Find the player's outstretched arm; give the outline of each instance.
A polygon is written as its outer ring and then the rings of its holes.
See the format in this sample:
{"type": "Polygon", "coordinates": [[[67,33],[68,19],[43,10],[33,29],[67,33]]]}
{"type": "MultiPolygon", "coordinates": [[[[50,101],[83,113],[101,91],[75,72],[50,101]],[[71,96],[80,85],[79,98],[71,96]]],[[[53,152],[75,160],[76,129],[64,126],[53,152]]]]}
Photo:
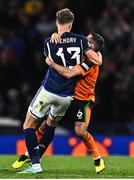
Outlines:
{"type": "Polygon", "coordinates": [[[57,64],[53,61],[47,57],[46,59],[46,63],[51,67],[53,68],[63,76],[66,78],[68,78],[68,79],[73,77],[81,75],[81,73],[79,69],[75,66],[71,69],[68,68],[57,64]]]}

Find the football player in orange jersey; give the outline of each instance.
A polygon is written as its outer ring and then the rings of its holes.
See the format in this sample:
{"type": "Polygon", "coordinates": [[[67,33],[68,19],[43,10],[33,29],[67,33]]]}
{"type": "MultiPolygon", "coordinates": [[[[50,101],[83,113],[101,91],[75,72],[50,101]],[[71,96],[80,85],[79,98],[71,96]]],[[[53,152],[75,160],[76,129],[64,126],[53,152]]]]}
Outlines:
{"type": "MultiPolygon", "coordinates": [[[[75,112],[75,131],[78,136],[80,136],[85,144],[92,153],[96,170],[97,173],[101,172],[104,168],[104,161],[101,159],[95,144],[95,142],[92,136],[87,132],[87,128],[90,120],[91,110],[93,103],[95,99],[94,94],[94,89],[96,80],[98,76],[99,68],[100,67],[95,65],[92,63],[88,61],[90,60],[85,59],[82,64],[78,65],[76,65],[73,69],[69,69],[62,66],[60,66],[54,63],[49,59],[46,59],[47,63],[54,68],[64,76],[67,78],[70,78],[75,76],[82,75],[77,83],[75,90],[74,99],[72,103],[71,104],[71,108],[73,108],[74,109],[72,118],[73,117],[75,112]]],[[[92,47],[92,49],[93,49],[98,52],[98,56],[102,56],[101,55],[98,51],[100,50],[104,43],[104,41],[102,37],[96,34],[91,34],[87,37],[92,47]],[[97,39],[100,38],[99,40],[97,39]]],[[[43,125],[44,127],[43,123],[36,133],[37,138],[38,136],[38,141],[40,140],[43,134],[43,125]]],[[[23,155],[19,160],[19,162],[23,164],[25,160],[28,161],[27,156],[23,155]],[[22,157],[22,162],[21,160],[22,157]]],[[[92,50],[90,52],[90,57],[94,59],[94,55],[96,59],[96,53],[92,50]]],[[[52,40],[58,41],[60,37],[56,34],[53,35],[56,37],[52,37],[52,40]]]]}
{"type": "MultiPolygon", "coordinates": [[[[72,111],[72,117],[74,117],[75,121],[75,132],[82,140],[86,146],[93,156],[95,168],[97,173],[101,172],[105,167],[104,160],[101,158],[95,143],[95,141],[91,134],[87,131],[88,126],[90,121],[91,113],[91,109],[93,108],[93,104],[95,100],[95,94],[94,89],[95,91],[95,85],[98,77],[99,71],[99,66],[92,63],[85,57],[85,60],[80,64],[71,69],[58,65],[48,58],[46,60],[47,64],[53,68],[66,78],[71,78],[75,76],[81,75],[75,87],[74,98],[74,99],[71,103],[70,108],[72,111]]],[[[87,38],[92,47],[92,48],[96,53],[97,51],[99,56],[101,56],[102,55],[98,52],[104,47],[104,39],[100,35],[96,33],[91,33],[87,38]]],[[[94,51],[92,55],[94,56],[94,51]]]]}

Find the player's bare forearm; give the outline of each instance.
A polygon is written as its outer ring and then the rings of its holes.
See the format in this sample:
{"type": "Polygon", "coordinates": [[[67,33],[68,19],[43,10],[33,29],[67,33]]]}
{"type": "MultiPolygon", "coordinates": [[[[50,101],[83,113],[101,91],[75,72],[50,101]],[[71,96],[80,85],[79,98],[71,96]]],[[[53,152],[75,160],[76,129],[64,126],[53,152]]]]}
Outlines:
{"type": "Polygon", "coordinates": [[[100,52],[98,52],[98,53],[91,49],[87,51],[86,54],[86,55],[91,62],[97,65],[101,65],[102,63],[102,56],[100,52]]]}
{"type": "Polygon", "coordinates": [[[46,63],[51,67],[61,74],[63,76],[67,78],[71,78],[75,76],[81,75],[81,72],[75,67],[74,67],[71,69],[68,68],[57,64],[55,63],[53,62],[55,61],[50,60],[52,59],[46,58],[46,63]]]}
{"type": "Polygon", "coordinates": [[[59,65],[55,63],[54,63],[50,66],[53,68],[63,76],[67,78],[71,78],[71,76],[72,72],[69,71],[71,70],[67,68],[59,65]]]}

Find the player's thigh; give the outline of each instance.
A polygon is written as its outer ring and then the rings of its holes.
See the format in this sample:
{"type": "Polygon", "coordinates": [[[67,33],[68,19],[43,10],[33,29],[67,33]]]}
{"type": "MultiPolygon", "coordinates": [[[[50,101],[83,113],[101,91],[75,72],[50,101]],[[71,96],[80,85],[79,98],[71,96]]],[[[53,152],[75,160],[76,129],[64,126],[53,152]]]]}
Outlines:
{"type": "Polygon", "coordinates": [[[74,127],[76,135],[77,135],[81,137],[87,134],[85,134],[87,131],[87,127],[85,122],[80,122],[76,121],[75,124],[75,129],[74,127]]]}
{"type": "Polygon", "coordinates": [[[57,127],[59,123],[59,121],[57,121],[54,119],[51,118],[53,117],[48,116],[47,121],[47,125],[55,127],[57,127]]]}
{"type": "Polygon", "coordinates": [[[65,114],[68,108],[69,107],[72,100],[72,97],[68,97],[70,96],[66,97],[58,97],[55,104],[52,105],[50,110],[49,117],[51,119],[56,121],[60,121],[65,114]]]}
{"type": "Polygon", "coordinates": [[[28,109],[28,111],[31,115],[32,116],[36,119],[38,119],[38,120],[43,118],[46,115],[50,108],[52,104],[53,100],[53,94],[48,92],[48,91],[45,90],[43,86],[41,86],[39,90],[37,92],[30,105],[28,109]]]}
{"type": "Polygon", "coordinates": [[[75,122],[83,122],[82,125],[85,123],[86,125],[86,127],[88,127],[90,120],[91,115],[91,111],[93,104],[93,102],[91,101],[80,100],[74,99],[71,104],[70,107],[72,110],[72,117],[73,117],[75,122]]]}
{"type": "Polygon", "coordinates": [[[23,129],[32,128],[34,128],[35,130],[36,124],[36,119],[35,118],[31,116],[31,114],[27,112],[23,126],[23,129]]]}

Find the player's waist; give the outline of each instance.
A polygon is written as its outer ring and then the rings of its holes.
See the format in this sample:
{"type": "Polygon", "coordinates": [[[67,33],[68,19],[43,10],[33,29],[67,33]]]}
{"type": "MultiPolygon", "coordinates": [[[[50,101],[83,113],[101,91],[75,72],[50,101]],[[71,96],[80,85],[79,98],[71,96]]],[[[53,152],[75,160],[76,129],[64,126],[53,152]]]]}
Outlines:
{"type": "Polygon", "coordinates": [[[93,90],[89,91],[81,91],[83,90],[79,91],[78,90],[76,91],[75,89],[74,98],[81,100],[87,100],[91,99],[89,100],[95,101],[95,92],[93,90]]]}
{"type": "Polygon", "coordinates": [[[55,91],[54,89],[50,89],[45,86],[44,85],[44,89],[51,93],[52,93],[59,96],[65,97],[69,96],[73,96],[74,92],[75,91],[67,92],[63,91],[65,92],[62,91],[55,91]]]}
{"type": "Polygon", "coordinates": [[[83,99],[79,99],[74,97],[74,98],[73,102],[74,100],[78,105],[79,103],[83,104],[85,102],[89,104],[87,105],[91,108],[93,108],[94,102],[92,99],[85,100],[83,99]]]}
{"type": "Polygon", "coordinates": [[[94,103],[95,99],[95,96],[86,96],[88,97],[84,96],[80,96],[74,95],[74,97],[75,99],[87,101],[92,100],[94,103]]]}

